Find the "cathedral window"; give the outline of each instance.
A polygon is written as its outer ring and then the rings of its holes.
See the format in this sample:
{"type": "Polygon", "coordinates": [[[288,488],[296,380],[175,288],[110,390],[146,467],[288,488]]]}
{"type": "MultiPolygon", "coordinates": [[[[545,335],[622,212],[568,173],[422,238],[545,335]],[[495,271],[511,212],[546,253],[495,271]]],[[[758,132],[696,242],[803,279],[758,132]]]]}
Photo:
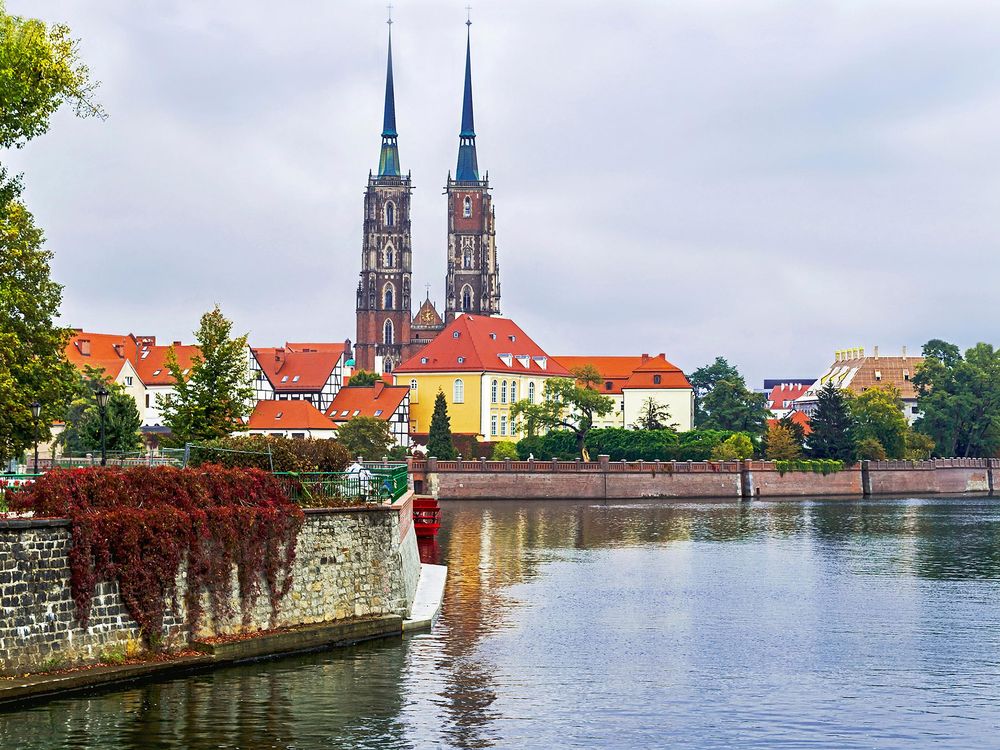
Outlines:
{"type": "Polygon", "coordinates": [[[389,345],[394,344],[394,331],[392,321],[387,319],[384,324],[383,339],[383,343],[389,345]]]}
{"type": "Polygon", "coordinates": [[[465,196],[463,204],[463,217],[468,218],[472,216],[472,204],[471,197],[465,196]]]}
{"type": "Polygon", "coordinates": [[[391,284],[387,284],[384,289],[384,309],[389,310],[394,309],[394,288],[391,284]]]}
{"type": "Polygon", "coordinates": [[[498,381],[494,379],[491,385],[491,402],[495,404],[498,400],[498,381]]]}
{"type": "Polygon", "coordinates": [[[462,309],[465,313],[471,311],[472,307],[472,292],[471,287],[465,286],[462,291],[462,309]]]}
{"type": "Polygon", "coordinates": [[[508,392],[507,385],[508,385],[506,380],[503,380],[501,384],[501,403],[507,403],[507,398],[508,392]]]}
{"type": "MultiPolygon", "coordinates": [[[[384,362],[383,367],[383,373],[390,373],[393,368],[393,364],[391,360],[387,358],[384,362]]],[[[358,416],[358,411],[355,411],[354,416],[358,416]]]]}
{"type": "Polygon", "coordinates": [[[385,207],[385,225],[388,227],[394,227],[395,212],[395,208],[393,202],[388,202],[385,207]]]}
{"type": "Polygon", "coordinates": [[[385,250],[384,257],[384,266],[390,268],[394,266],[394,252],[392,247],[388,246],[385,250]]]}
{"type": "Polygon", "coordinates": [[[464,383],[462,379],[455,379],[453,386],[453,403],[464,403],[464,383]]]}

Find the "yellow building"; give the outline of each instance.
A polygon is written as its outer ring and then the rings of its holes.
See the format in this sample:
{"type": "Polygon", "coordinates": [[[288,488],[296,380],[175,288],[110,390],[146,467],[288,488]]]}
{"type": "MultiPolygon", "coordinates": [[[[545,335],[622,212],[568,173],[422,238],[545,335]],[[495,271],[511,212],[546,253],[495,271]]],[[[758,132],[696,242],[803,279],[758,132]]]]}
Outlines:
{"type": "Polygon", "coordinates": [[[518,439],[510,416],[511,407],[516,401],[541,399],[546,378],[571,376],[569,371],[550,357],[511,320],[506,318],[463,314],[455,318],[436,338],[413,357],[399,365],[392,373],[396,383],[410,386],[410,434],[419,440],[428,433],[437,392],[445,393],[452,433],[471,435],[489,442],[518,439]]]}

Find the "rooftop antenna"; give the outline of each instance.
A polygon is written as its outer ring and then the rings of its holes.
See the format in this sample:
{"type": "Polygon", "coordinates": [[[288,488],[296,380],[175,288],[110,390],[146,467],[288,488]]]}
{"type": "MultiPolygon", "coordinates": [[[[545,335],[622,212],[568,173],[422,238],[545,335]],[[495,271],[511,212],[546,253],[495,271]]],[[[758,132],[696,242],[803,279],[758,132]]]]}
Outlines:
{"type": "Polygon", "coordinates": [[[391,28],[391,26],[393,22],[391,16],[391,12],[393,7],[390,3],[387,7],[388,13],[388,18],[387,23],[391,28]]]}
{"type": "Polygon", "coordinates": [[[471,6],[466,6],[467,14],[467,20],[466,24],[467,26],[471,26],[471,6]]]}

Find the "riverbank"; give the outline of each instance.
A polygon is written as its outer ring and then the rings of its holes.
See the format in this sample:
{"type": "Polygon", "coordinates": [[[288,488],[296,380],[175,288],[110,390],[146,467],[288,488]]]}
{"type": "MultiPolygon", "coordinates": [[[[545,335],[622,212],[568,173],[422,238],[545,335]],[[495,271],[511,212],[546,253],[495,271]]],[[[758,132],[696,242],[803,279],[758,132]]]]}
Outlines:
{"type": "Polygon", "coordinates": [[[825,474],[817,471],[781,471],[775,462],[754,460],[715,462],[610,461],[607,456],[599,456],[597,461],[440,461],[433,458],[409,461],[415,488],[438,499],[580,499],[731,498],[877,496],[984,493],[993,494],[1000,486],[1000,459],[938,459],[926,461],[866,461],[825,474]]]}

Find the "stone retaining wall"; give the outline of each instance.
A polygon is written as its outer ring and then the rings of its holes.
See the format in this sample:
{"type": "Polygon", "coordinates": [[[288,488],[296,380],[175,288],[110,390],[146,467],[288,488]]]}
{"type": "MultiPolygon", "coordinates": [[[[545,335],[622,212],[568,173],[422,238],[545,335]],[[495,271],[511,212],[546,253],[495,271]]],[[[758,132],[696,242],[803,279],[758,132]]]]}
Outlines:
{"type": "MultiPolygon", "coordinates": [[[[290,591],[281,601],[274,619],[267,594],[263,592],[249,613],[249,625],[245,625],[234,593],[233,616],[215,621],[206,613],[194,638],[379,615],[407,615],[416,589],[420,566],[415,534],[409,521],[412,511],[410,493],[393,505],[361,510],[308,510],[298,541],[290,591]]],[[[116,582],[98,583],[87,628],[80,627],[71,596],[68,554],[72,539],[68,520],[0,520],[0,674],[37,671],[93,661],[138,642],[139,629],[122,602],[116,582]]],[[[168,608],[163,635],[169,646],[183,646],[189,641],[183,598],[184,571],[178,577],[177,606],[168,608]]]]}

